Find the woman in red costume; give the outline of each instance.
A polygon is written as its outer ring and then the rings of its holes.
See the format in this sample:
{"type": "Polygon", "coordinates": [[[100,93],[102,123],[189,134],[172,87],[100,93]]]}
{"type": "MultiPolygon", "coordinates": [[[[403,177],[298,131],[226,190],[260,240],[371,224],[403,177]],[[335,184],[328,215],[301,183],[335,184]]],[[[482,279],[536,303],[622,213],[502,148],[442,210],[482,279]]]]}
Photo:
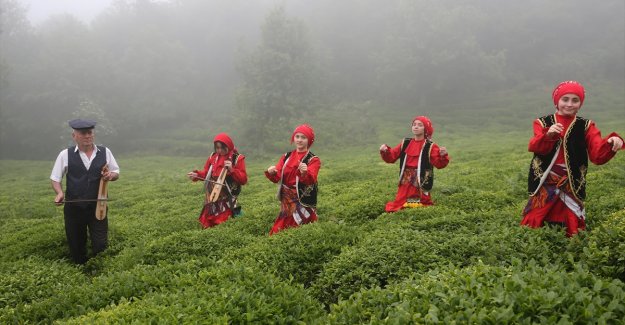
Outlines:
{"type": "Polygon", "coordinates": [[[601,134],[595,123],[576,115],[585,100],[584,86],[575,81],[566,81],[559,84],[552,93],[552,97],[556,113],[536,119],[533,124],[534,136],[530,139],[528,150],[535,153],[529,168],[528,183],[529,201],[524,209],[521,224],[534,228],[542,227],[544,222],[565,226],[569,237],[585,229],[585,210],[584,206],[586,178],[588,160],[598,165],[608,162],[623,146],[623,140],[617,133],[612,133],[605,138],[601,138],[601,134]]]}
{"type": "Polygon", "coordinates": [[[418,116],[413,119],[411,129],[414,136],[411,138],[406,138],[399,144],[396,147],[392,148],[385,144],[381,145],[380,149],[380,153],[383,160],[388,163],[393,163],[400,159],[400,172],[398,189],[395,200],[387,203],[385,209],[386,212],[394,212],[406,207],[413,207],[425,205],[434,205],[429,192],[433,184],[433,167],[440,169],[445,168],[448,164],[450,160],[447,151],[445,147],[440,147],[431,140],[434,130],[430,119],[424,116],[418,116]]]}
{"type": "Polygon", "coordinates": [[[302,124],[295,129],[291,137],[291,143],[295,146],[294,150],[284,154],[275,166],[269,166],[264,175],[271,181],[279,184],[278,195],[281,205],[280,212],[269,234],[272,235],[284,229],[317,221],[316,209],[317,197],[317,177],[321,163],[319,158],[309,151],[314,142],[315,136],[313,128],[306,124],[302,124]]]}
{"type": "Polygon", "coordinates": [[[235,216],[240,214],[240,208],[238,205],[237,198],[241,190],[241,186],[247,183],[247,178],[244,155],[238,153],[231,138],[225,133],[220,133],[214,137],[214,152],[210,155],[205,164],[203,170],[194,170],[186,175],[193,181],[204,181],[206,193],[210,194],[214,187],[220,174],[225,167],[226,171],[226,178],[218,197],[214,202],[205,201],[205,204],[199,216],[199,221],[204,229],[217,225],[225,221],[234,214],[235,216]]]}

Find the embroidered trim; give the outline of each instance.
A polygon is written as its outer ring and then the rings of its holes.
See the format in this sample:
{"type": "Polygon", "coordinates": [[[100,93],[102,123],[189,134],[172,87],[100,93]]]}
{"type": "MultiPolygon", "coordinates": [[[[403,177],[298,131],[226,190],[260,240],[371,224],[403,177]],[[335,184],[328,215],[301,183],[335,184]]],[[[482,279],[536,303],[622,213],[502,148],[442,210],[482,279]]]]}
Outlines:
{"type": "Polygon", "coordinates": [[[544,173],[541,168],[542,162],[542,161],[539,157],[535,157],[532,161],[532,165],[534,173],[534,178],[535,180],[539,180],[543,177],[542,176],[544,173]]]}
{"type": "MultiPolygon", "coordinates": [[[[562,141],[564,151],[564,155],[568,178],[571,180],[574,180],[571,173],[571,168],[569,152],[567,148],[567,144],[574,126],[578,121],[578,117],[576,117],[571,123],[568,128],[562,141]]],[[[578,192],[582,189],[585,184],[585,177],[582,173],[580,181],[580,185],[578,188],[574,188],[573,181],[568,182],[571,193],[578,202],[583,202],[583,200],[579,197],[578,192]]],[[[580,171],[582,170],[580,167],[580,171]]]]}

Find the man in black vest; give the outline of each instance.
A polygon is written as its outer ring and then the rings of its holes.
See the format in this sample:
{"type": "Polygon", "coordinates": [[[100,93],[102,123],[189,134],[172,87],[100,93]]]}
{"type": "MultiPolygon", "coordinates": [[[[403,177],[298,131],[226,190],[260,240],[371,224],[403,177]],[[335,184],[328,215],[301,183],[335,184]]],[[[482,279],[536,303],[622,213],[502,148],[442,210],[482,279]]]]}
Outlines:
{"type": "Polygon", "coordinates": [[[108,232],[108,220],[106,216],[101,220],[96,219],[96,208],[101,178],[107,181],[116,181],[119,176],[119,167],[109,148],[94,145],[95,126],[97,122],[90,120],[76,119],[69,121],[69,126],[73,128],[72,137],[76,145],[61,151],[57,158],[50,177],[52,186],[56,194],[55,202],[58,206],[64,203],[64,215],[66,235],[72,259],[75,263],[83,264],[88,260],[86,251],[87,229],[91,238],[92,250],[94,255],[104,250],[107,246],[108,232]],[[62,190],[62,178],[66,175],[66,193],[62,190]],[[103,171],[104,165],[108,165],[108,171],[103,171]]]}

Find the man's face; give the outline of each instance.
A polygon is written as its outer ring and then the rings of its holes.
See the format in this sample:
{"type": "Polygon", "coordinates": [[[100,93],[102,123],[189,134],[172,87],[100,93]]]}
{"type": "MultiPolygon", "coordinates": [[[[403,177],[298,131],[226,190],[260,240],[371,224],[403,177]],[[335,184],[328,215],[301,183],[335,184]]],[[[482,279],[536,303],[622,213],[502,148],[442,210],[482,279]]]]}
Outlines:
{"type": "Polygon", "coordinates": [[[94,136],[95,132],[94,129],[81,129],[79,130],[73,130],[72,135],[72,137],[75,143],[79,146],[84,147],[88,146],[92,146],[94,142],[94,136]]]}

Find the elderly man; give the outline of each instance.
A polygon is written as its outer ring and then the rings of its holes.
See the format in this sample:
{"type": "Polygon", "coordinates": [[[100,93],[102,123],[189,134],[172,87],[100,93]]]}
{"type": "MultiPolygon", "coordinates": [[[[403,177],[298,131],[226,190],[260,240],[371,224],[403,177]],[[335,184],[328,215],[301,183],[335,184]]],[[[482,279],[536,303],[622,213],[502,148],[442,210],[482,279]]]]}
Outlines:
{"type": "Polygon", "coordinates": [[[98,199],[100,180],[113,181],[117,180],[119,176],[119,167],[109,148],[94,145],[95,128],[96,122],[91,120],[76,119],[69,121],[69,126],[73,129],[72,137],[76,145],[61,151],[56,160],[50,177],[52,186],[56,194],[55,201],[57,205],[65,204],[64,211],[65,231],[72,259],[75,263],[84,264],[87,260],[86,244],[87,240],[87,229],[91,238],[92,250],[94,255],[104,250],[107,246],[108,234],[108,220],[105,214],[102,220],[96,219],[96,210],[98,199]],[[66,174],[66,192],[62,190],[62,179],[66,174]],[[108,170],[103,170],[103,166],[108,166],[108,170]]]}

